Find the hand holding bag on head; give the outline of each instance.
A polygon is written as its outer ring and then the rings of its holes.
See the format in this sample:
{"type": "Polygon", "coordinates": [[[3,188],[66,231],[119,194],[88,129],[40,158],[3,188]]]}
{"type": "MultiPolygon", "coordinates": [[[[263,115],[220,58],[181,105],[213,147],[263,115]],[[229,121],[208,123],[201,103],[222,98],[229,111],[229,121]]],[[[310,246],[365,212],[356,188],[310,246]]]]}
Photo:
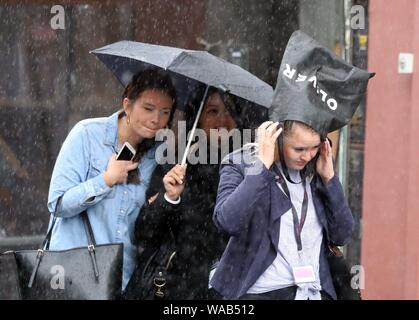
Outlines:
{"type": "MultiPolygon", "coordinates": [[[[280,67],[272,104],[269,113],[270,120],[281,122],[288,120],[299,121],[309,126],[319,133],[322,140],[326,139],[328,133],[339,129],[348,124],[363,98],[366,94],[368,82],[375,74],[351,65],[338,57],[331,51],[301,31],[296,31],[292,35],[287,45],[280,67]]],[[[327,239],[328,244],[324,247],[333,283],[338,299],[349,299],[358,300],[362,298],[359,289],[350,287],[352,276],[348,265],[341,251],[327,239]]]]}

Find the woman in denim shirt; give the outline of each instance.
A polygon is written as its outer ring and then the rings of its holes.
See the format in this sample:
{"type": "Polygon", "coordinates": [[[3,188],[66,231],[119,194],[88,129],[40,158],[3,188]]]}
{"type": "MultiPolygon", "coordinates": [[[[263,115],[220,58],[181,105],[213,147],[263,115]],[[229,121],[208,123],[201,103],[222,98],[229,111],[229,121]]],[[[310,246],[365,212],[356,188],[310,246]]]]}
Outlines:
{"type": "Polygon", "coordinates": [[[154,138],[157,131],[168,124],[173,113],[176,93],[169,76],[163,72],[152,69],[148,69],[134,76],[125,89],[122,99],[123,109],[106,118],[87,119],[77,123],[66,138],[57,158],[51,180],[48,201],[48,207],[51,214],[55,211],[58,200],[62,196],[61,204],[57,211],[58,218],[54,227],[50,246],[50,250],[63,250],[87,245],[87,241],[80,213],[86,210],[90,221],[97,244],[116,243],[124,243],[123,279],[121,287],[125,287],[134,269],[136,257],[136,248],[133,244],[134,236],[134,227],[136,219],[145,199],[145,192],[149,184],[151,174],[157,164],[154,156],[156,145],[154,138]],[[137,153],[133,161],[116,161],[116,154],[126,141],[136,148],[137,153]]]}

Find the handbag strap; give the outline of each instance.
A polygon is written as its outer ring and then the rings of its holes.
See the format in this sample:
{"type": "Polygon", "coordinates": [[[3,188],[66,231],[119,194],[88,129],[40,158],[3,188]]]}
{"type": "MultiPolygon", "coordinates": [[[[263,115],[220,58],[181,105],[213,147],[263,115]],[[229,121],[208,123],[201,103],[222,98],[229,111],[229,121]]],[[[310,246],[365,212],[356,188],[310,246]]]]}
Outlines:
{"type": "Polygon", "coordinates": [[[81,213],[81,214],[88,242],[88,251],[92,261],[94,273],[97,280],[99,277],[99,271],[96,258],[95,252],[95,248],[96,244],[93,232],[88,216],[87,211],[85,211],[81,213]]]}
{"type": "Polygon", "coordinates": [[[93,230],[89,219],[88,216],[87,211],[85,211],[81,213],[82,218],[86,235],[87,237],[89,247],[91,245],[96,246],[96,242],[94,236],[93,230]]]}
{"type": "MultiPolygon", "coordinates": [[[[45,250],[49,250],[50,240],[52,235],[52,231],[56,222],[58,209],[60,207],[62,199],[62,195],[58,200],[55,208],[53,220],[45,238],[42,245],[42,249],[38,249],[36,259],[35,265],[32,271],[28,284],[28,288],[32,288],[36,278],[37,272],[39,268],[45,250]]],[[[96,244],[92,228],[86,210],[81,213],[81,214],[88,242],[88,251],[92,261],[93,268],[94,274],[97,280],[99,277],[99,271],[96,259],[95,250],[96,244]]]]}
{"type": "MultiPolygon", "coordinates": [[[[81,215],[88,243],[88,247],[95,246],[96,246],[96,243],[92,227],[86,210],[81,213],[81,215]]],[[[49,250],[50,242],[52,236],[52,232],[55,224],[56,223],[57,215],[58,210],[61,205],[63,195],[57,200],[57,202],[54,213],[53,220],[41,247],[44,250],[49,250]]]]}
{"type": "Polygon", "coordinates": [[[52,234],[53,229],[56,222],[57,216],[57,212],[59,207],[60,207],[62,201],[62,197],[64,196],[60,196],[57,201],[57,203],[54,212],[53,219],[51,225],[41,246],[42,250],[49,250],[50,241],[52,234]]]}

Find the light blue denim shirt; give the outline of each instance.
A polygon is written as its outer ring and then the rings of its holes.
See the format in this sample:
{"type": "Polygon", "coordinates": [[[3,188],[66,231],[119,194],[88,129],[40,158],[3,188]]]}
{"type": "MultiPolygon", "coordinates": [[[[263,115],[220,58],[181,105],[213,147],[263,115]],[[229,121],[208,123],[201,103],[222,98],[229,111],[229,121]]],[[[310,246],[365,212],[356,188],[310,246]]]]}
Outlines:
{"type": "Polygon", "coordinates": [[[122,287],[125,288],[134,270],[137,252],[134,242],[134,228],[136,219],[145,200],[145,193],[148,187],[151,175],[156,165],[155,156],[155,147],[148,151],[142,158],[138,167],[141,184],[117,184],[110,188],[106,184],[104,180],[104,173],[111,155],[119,151],[117,130],[118,112],[107,118],[97,118],[83,120],[76,124],[65,140],[56,161],[51,180],[48,201],[48,207],[50,214],[54,212],[58,198],[64,194],[58,213],[58,217],[52,234],[50,250],[63,250],[87,245],[87,239],[80,213],[87,209],[94,235],[97,244],[116,243],[124,243],[123,275],[122,287]]]}

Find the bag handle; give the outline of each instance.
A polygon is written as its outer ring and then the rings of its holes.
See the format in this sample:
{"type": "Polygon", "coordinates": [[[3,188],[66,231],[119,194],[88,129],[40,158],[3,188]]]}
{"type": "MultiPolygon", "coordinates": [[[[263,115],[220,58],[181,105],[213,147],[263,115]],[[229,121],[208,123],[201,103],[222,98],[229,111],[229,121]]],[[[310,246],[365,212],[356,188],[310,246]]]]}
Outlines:
{"type": "Polygon", "coordinates": [[[96,244],[93,232],[88,216],[87,211],[85,211],[81,213],[81,214],[88,242],[88,249],[92,262],[95,276],[98,281],[99,275],[99,274],[95,253],[95,248],[96,244]]]}
{"type": "Polygon", "coordinates": [[[57,201],[53,217],[53,220],[49,229],[43,242],[40,250],[49,250],[50,240],[52,235],[52,231],[54,227],[56,221],[58,208],[61,204],[62,198],[64,196],[60,196],[57,201]]]}
{"type": "MultiPolygon", "coordinates": [[[[88,247],[92,246],[96,246],[96,243],[92,227],[89,219],[86,210],[81,213],[81,214],[88,243],[88,247]]],[[[58,209],[60,207],[62,200],[63,195],[62,197],[61,195],[58,200],[55,208],[53,220],[45,238],[42,245],[41,250],[49,250],[50,241],[52,236],[52,231],[56,222],[58,209]]]]}
{"type": "MultiPolygon", "coordinates": [[[[49,250],[49,247],[53,229],[56,222],[58,209],[60,207],[63,196],[60,196],[57,201],[56,207],[55,208],[53,220],[41,247],[43,249],[38,249],[37,253],[36,262],[29,281],[28,286],[30,288],[32,287],[35,280],[38,269],[45,250],[49,250]]],[[[96,260],[95,249],[96,244],[92,228],[86,210],[81,213],[82,219],[87,238],[88,244],[87,248],[92,261],[94,273],[97,280],[99,278],[99,274],[97,262],[96,260]]]]}

